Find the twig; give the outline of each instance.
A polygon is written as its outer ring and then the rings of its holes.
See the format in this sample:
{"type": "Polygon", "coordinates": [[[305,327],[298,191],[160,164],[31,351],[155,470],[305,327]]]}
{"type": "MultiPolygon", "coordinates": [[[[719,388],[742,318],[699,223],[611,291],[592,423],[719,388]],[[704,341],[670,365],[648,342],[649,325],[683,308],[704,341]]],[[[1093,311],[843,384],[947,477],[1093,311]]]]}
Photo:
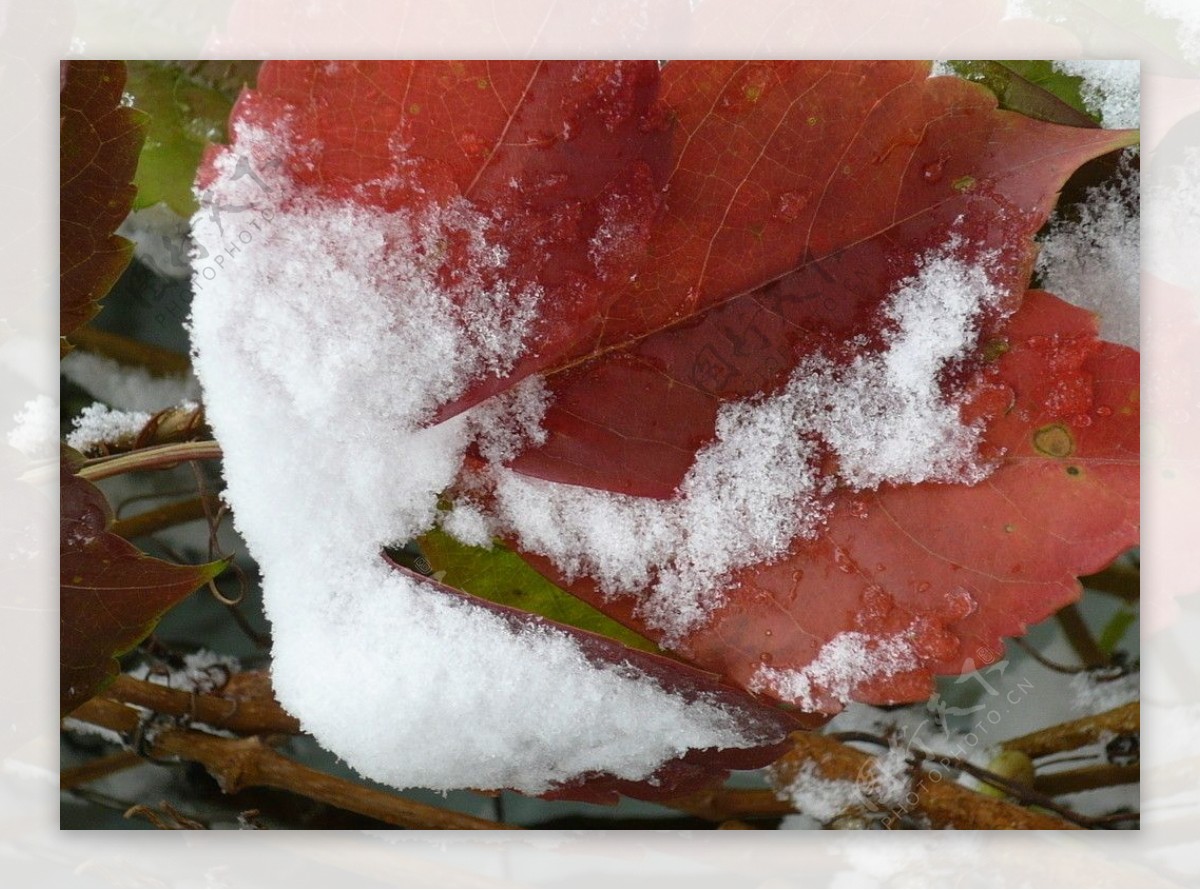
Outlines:
{"type": "Polygon", "coordinates": [[[1091,669],[1108,666],[1111,662],[1110,657],[1099,647],[1074,603],[1070,604],[1057,611],[1056,618],[1068,641],[1079,656],[1086,668],[1091,669]]]}
{"type": "MultiPolygon", "coordinates": [[[[917,768],[913,777],[912,790],[902,809],[925,815],[936,828],[951,827],[962,829],[1071,829],[1077,826],[1057,816],[1037,812],[997,798],[988,797],[946,780],[940,771],[933,773],[917,768]]],[[[795,747],[774,764],[776,782],[783,787],[790,783],[806,764],[813,764],[824,779],[854,781],[872,773],[876,759],[829,736],[801,732],[793,735],[795,747]]]]}
{"type": "Polygon", "coordinates": [[[295,734],[301,732],[299,722],[280,707],[274,699],[265,697],[237,698],[188,692],[120,674],[102,693],[103,697],[147,708],[157,713],[188,718],[193,721],[242,734],[295,734]]]}
{"type": "Polygon", "coordinates": [[[110,755],[97,758],[75,767],[63,770],[60,775],[60,789],[70,790],[140,764],[144,761],[133,751],[119,751],[110,755]]]}
{"type": "Polygon", "coordinates": [[[736,789],[717,787],[674,798],[665,802],[667,806],[707,820],[718,822],[748,818],[781,817],[795,812],[795,807],[788,802],[780,799],[773,791],[765,789],[736,789]]]}
{"type": "Polygon", "coordinates": [[[1082,666],[1065,665],[1047,658],[1032,645],[1022,638],[1014,638],[1010,640],[1020,648],[1030,657],[1047,669],[1057,673],[1072,675],[1086,672],[1089,668],[1082,666]]]}
{"type": "Polygon", "coordinates": [[[1132,702],[1100,714],[1062,723],[1004,742],[1004,749],[1021,751],[1032,759],[1079,748],[1097,741],[1105,734],[1119,735],[1140,732],[1140,702],[1132,702]]]}
{"type": "Polygon", "coordinates": [[[206,830],[208,826],[201,822],[185,815],[167,802],[160,802],[161,813],[146,805],[140,804],[130,807],[123,815],[127,820],[137,816],[144,817],[160,830],[206,830]]]}
{"type": "Polygon", "coordinates": [[[219,444],[211,440],[153,446],[114,456],[95,458],[84,462],[77,472],[80,477],[93,481],[133,471],[166,468],[189,460],[220,459],[222,454],[219,444]]]}
{"type": "Polygon", "coordinates": [[[1079,579],[1087,589],[1116,596],[1131,603],[1137,603],[1140,598],[1140,570],[1136,567],[1123,562],[1118,562],[1099,572],[1079,579]]]}
{"type": "Polygon", "coordinates": [[[1070,770],[1043,774],[1036,777],[1033,787],[1039,792],[1053,797],[1098,788],[1129,784],[1137,784],[1140,780],[1140,766],[1136,764],[1129,765],[1101,764],[1070,770]]]}
{"type": "Polygon", "coordinates": [[[146,511],[128,518],[115,520],[110,529],[114,533],[127,539],[155,533],[163,529],[187,522],[207,518],[207,508],[217,500],[211,496],[204,496],[166,504],[146,511]]]}
{"type": "MultiPolygon", "coordinates": [[[[261,786],[274,787],[394,825],[414,829],[513,829],[517,827],[450,811],[413,801],[314,770],[277,753],[257,737],[229,739],[188,729],[168,727],[158,732],[149,743],[148,756],[159,758],[173,756],[202,764],[226,793],[232,794],[244,788],[261,786]]],[[[93,698],[75,711],[75,718],[124,733],[133,733],[139,722],[139,714],[127,706],[105,698],[93,698]]]]}
{"type": "Polygon", "coordinates": [[[84,326],[73,332],[70,339],[80,349],[112,359],[122,364],[139,366],[159,376],[186,374],[191,366],[188,356],[124,336],[88,326],[84,326]]]}
{"type": "Polygon", "coordinates": [[[934,763],[966,773],[987,784],[1012,796],[1022,806],[1036,806],[1056,814],[1076,827],[1091,828],[1097,825],[1096,819],[1079,813],[1053,800],[1051,796],[1022,783],[1005,777],[960,758],[917,751],[911,751],[912,755],[919,760],[934,763]]]}

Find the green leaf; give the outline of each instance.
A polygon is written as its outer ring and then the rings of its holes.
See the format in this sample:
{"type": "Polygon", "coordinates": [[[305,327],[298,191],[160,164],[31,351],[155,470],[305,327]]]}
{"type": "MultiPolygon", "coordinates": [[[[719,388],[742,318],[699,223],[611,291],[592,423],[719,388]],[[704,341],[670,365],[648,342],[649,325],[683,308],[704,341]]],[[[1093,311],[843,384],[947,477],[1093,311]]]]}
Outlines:
{"type": "Polygon", "coordinates": [[[73,473],[80,456],[66,448],[61,459],[60,522],[60,713],[69,713],[108,684],[118,673],[117,657],[132,649],[151,632],[164,613],[226,568],[226,559],[197,566],[178,565],[149,557],[109,530],[114,516],[101,490],[73,473]]]}
{"type": "Polygon", "coordinates": [[[982,84],[995,93],[1002,108],[1018,112],[1037,119],[1070,126],[1099,127],[1099,117],[1088,111],[1081,95],[1082,78],[1065,74],[1055,69],[1052,62],[1043,60],[1011,60],[999,61],[955,60],[947,63],[951,70],[963,78],[982,84]]]}
{"type": "Polygon", "coordinates": [[[128,264],[132,253],[132,244],[114,233],[130,210],[136,192],[132,182],[145,131],[146,116],[125,105],[123,90],[126,78],[123,62],[79,60],[62,63],[60,101],[60,322],[61,350],[64,354],[70,347],[65,338],[99,312],[99,304],[128,264]]]}
{"type": "Polygon", "coordinates": [[[1120,609],[1107,623],[1100,633],[1097,643],[1098,647],[1107,655],[1111,654],[1118,646],[1129,628],[1137,619],[1137,613],[1129,609],[1120,609]]]}
{"type": "Polygon", "coordinates": [[[129,75],[126,89],[136,108],[146,112],[150,118],[146,141],[139,160],[135,179],[138,189],[136,208],[143,208],[163,202],[181,216],[188,217],[198,208],[191,189],[204,148],[210,142],[225,141],[226,124],[232,105],[232,96],[208,85],[179,68],[164,62],[134,61],[129,63],[129,75]]]}
{"type": "Polygon", "coordinates": [[[498,544],[491,549],[465,545],[439,529],[435,529],[420,538],[420,546],[433,571],[434,577],[443,583],[485,600],[540,615],[554,621],[605,636],[633,648],[655,653],[661,652],[653,643],[552,584],[514,552],[498,544]]]}

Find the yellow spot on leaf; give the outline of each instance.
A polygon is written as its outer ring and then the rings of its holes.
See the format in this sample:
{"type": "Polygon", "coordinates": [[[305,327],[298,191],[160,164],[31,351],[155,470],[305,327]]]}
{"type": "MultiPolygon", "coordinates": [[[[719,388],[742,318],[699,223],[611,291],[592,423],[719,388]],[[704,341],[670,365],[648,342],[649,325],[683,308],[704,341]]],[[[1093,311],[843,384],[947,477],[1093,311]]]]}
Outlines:
{"type": "Polygon", "coordinates": [[[1052,424],[1041,428],[1033,433],[1033,444],[1036,451],[1047,456],[1058,458],[1065,458],[1073,453],[1075,445],[1071,431],[1064,424],[1052,424]]]}

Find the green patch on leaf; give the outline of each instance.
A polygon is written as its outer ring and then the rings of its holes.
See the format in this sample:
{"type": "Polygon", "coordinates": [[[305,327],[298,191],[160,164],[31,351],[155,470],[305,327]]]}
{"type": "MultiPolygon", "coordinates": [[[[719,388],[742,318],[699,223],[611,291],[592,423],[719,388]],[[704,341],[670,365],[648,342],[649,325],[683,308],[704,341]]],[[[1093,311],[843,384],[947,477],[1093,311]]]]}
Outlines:
{"type": "Polygon", "coordinates": [[[60,712],[65,715],[103,689],[120,670],[116,659],[143,640],[167,611],[226,568],[226,559],[196,566],[179,565],[149,557],[110,530],[113,514],[102,492],[72,471],[79,455],[65,451],[61,459],[60,530],[60,712]]]}
{"type": "Polygon", "coordinates": [[[610,638],[630,647],[654,653],[661,652],[653,643],[549,582],[514,552],[500,545],[487,549],[463,544],[441,530],[435,529],[420,538],[420,544],[437,580],[485,600],[536,614],[554,621],[610,638]]]}
{"type": "Polygon", "coordinates": [[[1018,112],[1040,120],[1072,126],[1099,126],[1099,118],[1088,110],[1081,96],[1082,78],[1065,74],[1055,69],[1052,62],[1044,60],[1012,60],[998,61],[956,60],[947,64],[953,72],[966,79],[982,84],[996,95],[1002,108],[1018,112]]]}
{"type": "Polygon", "coordinates": [[[126,91],[132,98],[134,106],[148,114],[150,120],[146,141],[139,160],[135,180],[138,190],[136,207],[143,208],[163,202],[181,216],[189,216],[197,209],[192,187],[204,148],[208,143],[225,141],[226,124],[232,105],[231,96],[202,82],[185,71],[163,62],[130,61],[126,91]]]}

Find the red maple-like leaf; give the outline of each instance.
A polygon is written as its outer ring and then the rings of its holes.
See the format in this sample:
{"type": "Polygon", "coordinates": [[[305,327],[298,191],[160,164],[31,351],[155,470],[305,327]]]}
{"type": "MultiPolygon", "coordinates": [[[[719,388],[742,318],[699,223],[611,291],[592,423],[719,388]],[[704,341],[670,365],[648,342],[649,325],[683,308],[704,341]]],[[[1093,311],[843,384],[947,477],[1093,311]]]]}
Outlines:
{"type": "Polygon", "coordinates": [[[60,549],[61,596],[60,601],[60,709],[64,715],[96,694],[120,672],[116,657],[131,649],[149,634],[162,615],[225,567],[223,560],[199,566],[179,565],[148,557],[127,541],[108,530],[113,518],[106,498],[94,485],[78,476],[65,454],[61,462],[60,549]]]}
{"type": "MultiPolygon", "coordinates": [[[[1079,597],[1079,576],[1098,570],[1138,540],[1139,444],[1138,353],[1097,339],[1095,317],[1048,294],[1032,291],[1004,330],[1001,354],[987,373],[993,386],[974,408],[989,418],[984,447],[1001,456],[995,470],[980,484],[884,485],[874,492],[838,491],[819,538],[797,541],[784,558],[740,571],[731,580],[728,602],[675,648],[678,653],[737,682],[815,711],[833,714],[850,698],[878,704],[920,700],[931,692],[934,674],[961,674],[996,661],[1004,652],[1000,637],[1024,634],[1026,627],[1079,597]],[[825,645],[845,634],[863,649],[847,656],[857,673],[810,668],[825,645]],[[904,661],[875,657],[895,639],[912,647],[904,661]]],[[[588,579],[566,580],[546,558],[530,555],[530,562],[565,588],[654,640],[661,635],[637,613],[636,600],[605,597],[588,579]]]]}
{"type": "MultiPolygon", "coordinates": [[[[528,284],[541,289],[541,309],[525,355],[503,379],[488,378],[438,413],[441,421],[547,366],[590,351],[612,304],[643,260],[647,241],[659,211],[671,145],[670,115],[657,100],[658,64],[653,62],[390,62],[341,63],[271,62],[261,68],[257,90],[242,94],[232,118],[249,126],[289,121],[293,154],[279,158],[293,180],[312,194],[329,199],[349,199],[387,210],[418,207],[462,195],[497,220],[507,260],[502,273],[515,289],[528,284]],[[401,146],[408,149],[405,176],[395,176],[396,155],[401,146]]],[[[466,244],[446,245],[462,262],[466,266],[466,244]]],[[[205,186],[213,174],[202,167],[198,185],[205,186]]]]}
{"type": "Polygon", "coordinates": [[[122,62],[81,60],[62,63],[60,188],[60,308],[60,335],[64,338],[99,312],[98,301],[108,292],[132,257],[132,243],[113,233],[131,209],[136,190],[132,183],[145,133],[146,115],[121,104],[126,71],[122,62]]]}
{"type": "MultiPolygon", "coordinates": [[[[743,687],[827,715],[848,698],[879,702],[914,700],[927,694],[933,673],[958,673],[1000,657],[999,637],[1019,632],[1077,595],[1076,575],[1096,569],[1137,539],[1137,354],[1098,341],[1086,314],[1028,288],[1038,231],[1068,176],[1084,161],[1132,143],[1134,134],[1057,126],[1000,110],[988,90],[955,78],[928,78],[929,63],[785,62],[563,63],[544,62],[268,63],[234,110],[235,123],[291,130],[278,160],[301,192],[389,211],[463,198],[491,220],[506,254],[499,276],[543,294],[525,352],[503,376],[483,376],[431,418],[443,421],[537,372],[551,395],[543,444],[523,450],[508,466],[526,476],[654,499],[672,498],[701,449],[713,441],[721,406],[778,391],[806,359],[819,354],[836,366],[882,348],[888,298],[939,248],[965,264],[987,263],[996,297],[980,321],[979,348],[941,381],[945,389],[971,394],[962,419],[983,429],[981,457],[993,470],[981,484],[933,482],[828,492],[828,516],[818,535],[798,538],[781,558],[735,570],[719,608],[700,626],[670,640],[676,654],[743,687]],[[838,647],[852,655],[827,664],[821,660],[838,647]]],[[[591,578],[568,578],[544,557],[528,554],[529,561],[561,586],[658,642],[667,636],[639,612],[637,597],[602,594],[591,578]]],[[[452,240],[444,245],[445,270],[468,249],[452,240]]],[[[600,660],[633,657],[604,649],[600,660]]]]}
{"type": "Polygon", "coordinates": [[[997,284],[1015,306],[1027,284],[1034,255],[1032,237],[1044,222],[1065,179],[1082,161],[1130,142],[1129,133],[1057,127],[997,109],[994,97],[983,88],[955,78],[929,78],[925,63],[724,63],[666,66],[663,99],[676,111],[679,131],[663,221],[655,230],[645,268],[608,313],[603,340],[589,361],[546,375],[554,398],[545,421],[548,441],[512,462],[518,471],[556,481],[652,497],[670,497],[687,471],[697,448],[711,438],[719,404],[776,389],[803,356],[877,330],[877,310],[925,253],[958,232],[964,240],[958,255],[971,260],[991,250],[999,254],[997,284]],[[626,392],[638,392],[636,404],[615,410],[626,392]]]}

